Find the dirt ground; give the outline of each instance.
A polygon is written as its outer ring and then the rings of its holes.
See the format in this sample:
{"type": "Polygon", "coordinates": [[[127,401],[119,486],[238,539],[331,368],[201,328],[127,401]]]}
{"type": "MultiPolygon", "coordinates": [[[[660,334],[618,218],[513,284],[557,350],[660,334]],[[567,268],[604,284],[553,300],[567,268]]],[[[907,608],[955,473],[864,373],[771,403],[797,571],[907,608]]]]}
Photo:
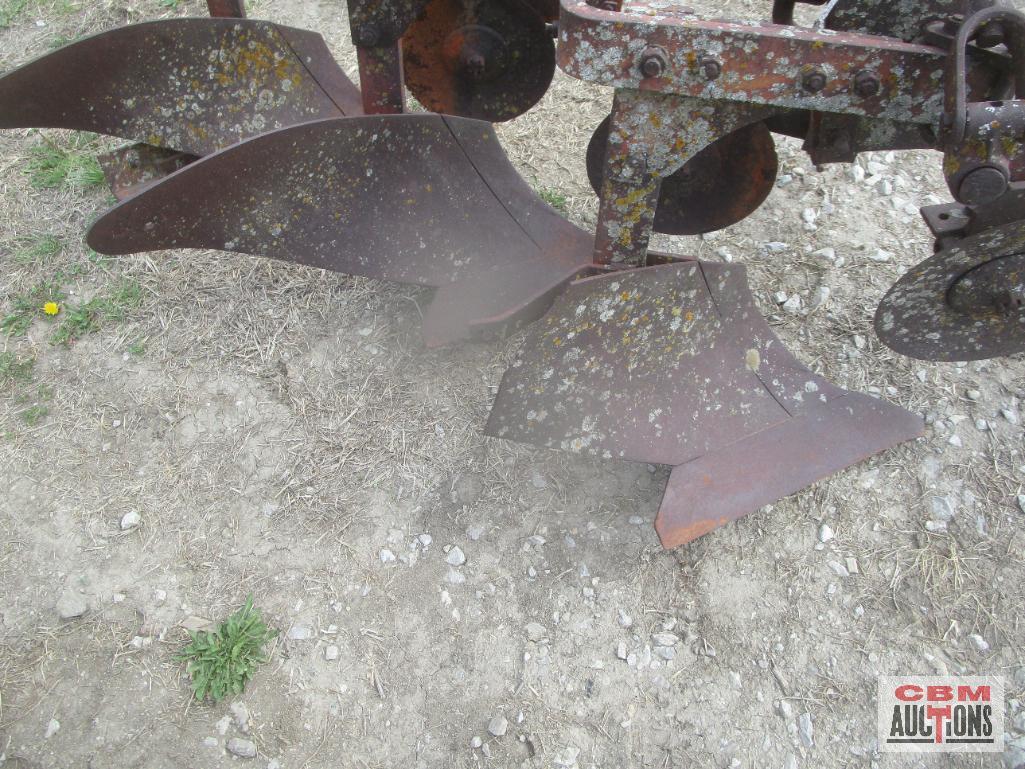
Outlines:
{"type": "MultiPolygon", "coordinates": [[[[1025,739],[1010,726],[1025,691],[1023,532],[1025,362],[1021,357],[962,365],[925,364],[891,353],[872,334],[871,314],[887,287],[932,248],[916,208],[948,199],[936,153],[875,154],[817,172],[795,142],[779,141],[781,177],[768,202],[748,220],[711,236],[660,241],[680,253],[746,263],[756,299],[781,338],[805,364],[842,386],[875,393],[927,417],[927,434],[671,552],[661,550],[651,526],[668,469],[583,458],[482,437],[481,431],[499,380],[521,338],[426,351],[418,338],[421,291],[220,252],[163,252],[110,260],[86,251],[81,235],[111,200],[102,187],[38,189],[27,171],[34,147],[71,142],[64,132],[18,130],[0,134],[0,315],[41,281],[59,281],[72,308],[128,282],[142,290],[123,312],[67,346],[52,341],[61,315],[0,339],[21,374],[0,378],[0,766],[5,767],[479,767],[1014,767],[1025,763],[1025,739]],[[1004,675],[1011,743],[1006,753],[916,760],[877,753],[875,707],[877,675],[947,673],[1004,675]],[[281,636],[235,708],[194,702],[179,661],[186,625],[224,618],[251,595],[281,636]],[[241,760],[226,750],[233,737],[254,741],[259,756],[241,760]],[[671,653],[652,638],[660,632],[678,637],[671,653]],[[448,564],[449,546],[462,549],[465,565],[448,564]],[[120,520],[134,511],[142,523],[122,532],[120,520]],[[809,311],[822,286],[830,288],[829,302],[809,311]],[[501,737],[487,731],[498,715],[508,722],[501,737]],[[796,295],[804,309],[784,310],[781,300],[796,295]]],[[[513,161],[531,184],[566,196],[568,217],[591,229],[597,207],[582,167],[585,143],[610,106],[611,94],[560,75],[539,107],[498,131],[513,161]]],[[[16,12],[0,35],[0,63],[5,71],[64,40],[132,21],[204,12],[200,2],[7,2],[16,12]]],[[[251,15],[320,31],[355,78],[343,2],[251,2],[251,15]]],[[[742,16],[765,17],[769,8],[751,3],[735,8],[742,16]]]]}

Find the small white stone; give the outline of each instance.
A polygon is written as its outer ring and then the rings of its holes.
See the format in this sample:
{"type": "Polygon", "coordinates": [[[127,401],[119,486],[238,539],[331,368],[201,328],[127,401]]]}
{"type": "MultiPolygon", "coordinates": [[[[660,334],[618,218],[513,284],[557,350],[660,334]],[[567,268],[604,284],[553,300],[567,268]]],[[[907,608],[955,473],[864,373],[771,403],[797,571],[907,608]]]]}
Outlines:
{"type": "Polygon", "coordinates": [[[389,549],[382,549],[379,554],[380,559],[381,563],[388,563],[396,561],[396,557],[394,553],[389,549]]]}
{"type": "Polygon", "coordinates": [[[817,288],[811,300],[811,306],[813,309],[817,309],[825,305],[828,301],[831,295],[831,289],[827,286],[822,285],[817,288]]]}
{"type": "Polygon", "coordinates": [[[123,516],[120,521],[120,527],[122,531],[128,531],[141,525],[142,521],[140,513],[136,511],[130,511],[123,516]]]}
{"type": "Polygon", "coordinates": [[[834,248],[830,247],[825,247],[814,251],[813,250],[812,255],[826,260],[832,262],[836,260],[836,252],[834,248]]]}
{"type": "Polygon", "coordinates": [[[161,605],[166,601],[167,597],[167,592],[162,589],[155,589],[153,592],[153,599],[156,604],[161,605]]]}
{"type": "Polygon", "coordinates": [[[449,568],[446,578],[449,583],[458,585],[465,583],[466,579],[465,575],[461,572],[454,568],[449,568]]]}
{"type": "Polygon", "coordinates": [[[446,556],[446,561],[449,565],[458,567],[463,565],[467,561],[463,552],[458,546],[452,546],[449,550],[446,556]]]}
{"type": "Polygon", "coordinates": [[[1003,408],[1000,413],[1009,424],[1016,425],[1020,422],[1017,414],[1014,410],[1003,408]]]}
{"type": "Polygon", "coordinates": [[[483,744],[482,738],[476,735],[470,741],[471,749],[480,749],[483,744]]]}
{"type": "Polygon", "coordinates": [[[44,735],[45,739],[50,739],[60,730],[61,726],[60,722],[54,718],[49,720],[44,735]]]}
{"type": "Polygon", "coordinates": [[[818,538],[821,543],[826,543],[830,541],[834,538],[834,531],[828,524],[824,523],[819,527],[818,538]]]}
{"type": "Polygon", "coordinates": [[[979,418],[975,420],[975,427],[980,431],[984,432],[988,430],[989,426],[988,422],[984,419],[979,418]]]}
{"type": "Polygon", "coordinates": [[[229,752],[238,757],[243,758],[254,758],[257,754],[257,748],[254,742],[238,738],[233,738],[228,741],[227,748],[229,752]]]}
{"type": "MultiPolygon", "coordinates": [[[[622,609],[619,609],[617,619],[619,625],[624,628],[628,628],[632,626],[633,622],[632,617],[622,609]]],[[[1025,512],[1025,507],[1023,507],[1023,512],[1025,512]]]]}
{"type": "Polygon", "coordinates": [[[962,440],[958,435],[954,434],[948,440],[948,444],[958,448],[962,447],[962,440]]]}
{"type": "Polygon", "coordinates": [[[981,392],[977,389],[969,389],[966,393],[966,397],[970,400],[974,401],[978,401],[981,397],[981,392]]]}
{"type": "Polygon", "coordinates": [[[802,300],[799,294],[793,294],[782,305],[784,310],[792,314],[799,314],[802,308],[802,300]]]}
{"type": "Polygon", "coordinates": [[[882,263],[883,262],[889,262],[894,255],[890,252],[880,248],[875,251],[868,254],[868,258],[873,261],[882,263]]]}
{"type": "Polygon", "coordinates": [[[849,576],[849,572],[844,565],[836,561],[831,560],[827,562],[828,567],[837,575],[844,578],[849,576]]]}
{"type": "Polygon", "coordinates": [[[536,622],[531,622],[526,625],[525,628],[528,640],[537,643],[544,639],[546,635],[546,630],[544,626],[536,622]]]}
{"type": "Polygon", "coordinates": [[[990,646],[986,640],[980,634],[969,634],[969,639],[979,653],[983,653],[989,650],[990,646]]]}
{"type": "Polygon", "coordinates": [[[622,660],[626,660],[628,656],[627,646],[626,642],[621,640],[617,643],[616,655],[618,659],[622,660]]]}
{"type": "Polygon", "coordinates": [[[490,720],[487,729],[490,734],[495,737],[500,737],[506,734],[508,726],[508,721],[503,715],[497,715],[490,720]]]}
{"type": "Polygon", "coordinates": [[[339,657],[340,651],[338,646],[333,644],[325,647],[324,656],[326,661],[336,661],[339,657]]]}

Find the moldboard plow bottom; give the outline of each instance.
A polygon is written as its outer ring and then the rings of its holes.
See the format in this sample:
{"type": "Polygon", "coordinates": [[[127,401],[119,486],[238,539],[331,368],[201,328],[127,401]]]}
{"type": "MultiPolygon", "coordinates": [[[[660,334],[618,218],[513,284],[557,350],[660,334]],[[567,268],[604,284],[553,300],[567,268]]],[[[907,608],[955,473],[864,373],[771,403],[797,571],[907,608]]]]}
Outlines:
{"type": "Polygon", "coordinates": [[[655,524],[664,547],[680,545],[880,451],[921,434],[920,418],[879,400],[837,388],[800,364],[782,345],[753,306],[742,267],[688,261],[588,278],[574,283],[533,328],[518,357],[504,377],[486,428],[488,435],[604,457],[674,466],[655,524]]]}

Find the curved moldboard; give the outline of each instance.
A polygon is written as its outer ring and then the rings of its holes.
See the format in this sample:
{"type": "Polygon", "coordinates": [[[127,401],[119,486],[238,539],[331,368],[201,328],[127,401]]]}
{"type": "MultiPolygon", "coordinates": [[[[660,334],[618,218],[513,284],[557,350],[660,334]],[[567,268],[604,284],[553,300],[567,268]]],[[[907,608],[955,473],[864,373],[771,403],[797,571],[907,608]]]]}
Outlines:
{"type": "Polygon", "coordinates": [[[335,63],[320,35],[263,21],[223,18],[184,18],[149,22],[122,27],[75,42],[0,77],[0,128],[45,127],[92,131],[202,156],[262,132],[317,119],[360,113],[358,91],[335,63]]]}

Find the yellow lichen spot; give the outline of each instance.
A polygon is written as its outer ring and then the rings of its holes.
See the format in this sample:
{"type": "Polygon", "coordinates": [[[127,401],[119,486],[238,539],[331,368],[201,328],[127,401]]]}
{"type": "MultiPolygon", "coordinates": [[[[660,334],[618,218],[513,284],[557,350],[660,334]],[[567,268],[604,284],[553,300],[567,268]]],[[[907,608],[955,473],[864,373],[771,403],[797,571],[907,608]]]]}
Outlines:
{"type": "Polygon", "coordinates": [[[745,356],[745,363],[747,368],[752,371],[755,372],[760,368],[760,355],[758,349],[751,348],[746,351],[745,356]]]}
{"type": "Polygon", "coordinates": [[[56,316],[60,311],[59,305],[55,302],[46,302],[43,306],[43,310],[46,315],[51,316],[56,316]]]}
{"type": "Polygon", "coordinates": [[[688,311],[685,316],[685,321],[689,322],[693,321],[694,317],[694,313],[690,311],[688,311]]]}

